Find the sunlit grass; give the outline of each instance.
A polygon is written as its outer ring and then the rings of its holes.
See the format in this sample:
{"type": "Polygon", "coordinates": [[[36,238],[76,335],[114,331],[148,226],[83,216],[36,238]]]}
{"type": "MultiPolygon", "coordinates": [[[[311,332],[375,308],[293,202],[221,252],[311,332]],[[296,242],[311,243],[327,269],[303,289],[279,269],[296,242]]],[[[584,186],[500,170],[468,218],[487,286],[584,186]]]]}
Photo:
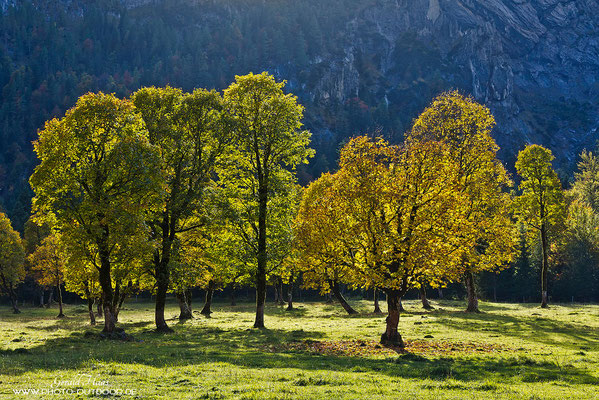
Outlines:
{"type": "MultiPolygon", "coordinates": [[[[13,315],[7,307],[0,310],[0,398],[95,398],[85,394],[28,397],[14,394],[13,388],[64,388],[80,375],[107,385],[99,386],[84,380],[70,388],[80,389],[107,388],[136,390],[136,395],[119,398],[160,398],[177,399],[218,398],[265,399],[361,398],[378,399],[389,398],[450,399],[474,398],[505,399],[579,399],[598,398],[599,372],[599,305],[555,305],[546,311],[532,305],[481,303],[483,314],[465,314],[463,302],[434,302],[435,310],[424,312],[416,301],[406,301],[407,313],[402,314],[400,329],[405,340],[457,343],[472,342],[482,345],[496,345],[502,351],[461,352],[458,347],[448,353],[390,354],[325,355],[299,350],[289,345],[311,341],[378,340],[384,327],[384,315],[370,314],[372,304],[361,301],[352,303],[363,312],[361,316],[347,317],[339,306],[319,303],[299,303],[294,313],[271,305],[266,310],[266,330],[252,330],[253,310],[251,303],[234,307],[216,304],[212,318],[198,317],[183,324],[174,319],[169,322],[177,333],[165,336],[153,332],[153,305],[149,303],[129,303],[121,315],[121,324],[136,340],[131,342],[102,341],[86,332],[98,332],[102,327],[89,327],[84,306],[66,306],[67,319],[57,320],[55,310],[25,308],[22,315],[13,315]]],[[[167,310],[167,316],[175,317],[178,311],[173,302],[167,310]]]]}

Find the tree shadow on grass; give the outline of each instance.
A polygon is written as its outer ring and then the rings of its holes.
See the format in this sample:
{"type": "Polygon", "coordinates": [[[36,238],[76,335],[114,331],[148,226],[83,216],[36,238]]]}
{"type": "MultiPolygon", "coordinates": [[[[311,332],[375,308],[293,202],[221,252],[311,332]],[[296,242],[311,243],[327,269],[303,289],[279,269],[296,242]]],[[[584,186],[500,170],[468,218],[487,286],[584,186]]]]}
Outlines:
{"type": "Polygon", "coordinates": [[[599,379],[572,365],[562,366],[552,362],[535,360],[525,357],[425,357],[409,353],[383,359],[315,354],[297,350],[288,350],[287,344],[300,341],[321,339],[325,337],[325,333],[316,331],[268,329],[239,329],[223,330],[218,328],[187,325],[180,327],[174,334],[165,336],[151,331],[135,331],[132,325],[122,324],[134,333],[135,342],[106,341],[84,337],[85,331],[74,332],[69,336],[49,339],[37,346],[29,347],[27,353],[3,352],[2,356],[11,359],[11,368],[0,373],[16,375],[37,370],[47,371],[86,368],[90,362],[143,365],[157,368],[208,364],[220,362],[244,368],[276,369],[291,368],[313,371],[328,371],[376,373],[392,377],[441,380],[450,379],[465,381],[484,381],[490,379],[508,382],[516,378],[526,382],[549,381],[560,381],[578,384],[599,384],[599,379]]]}
{"type": "Polygon", "coordinates": [[[593,331],[586,325],[553,320],[537,316],[522,316],[516,317],[493,313],[485,313],[479,314],[447,311],[442,314],[438,314],[436,322],[456,330],[464,330],[492,332],[505,336],[513,337],[559,347],[571,349],[579,349],[581,345],[599,348],[599,334],[593,331]]]}

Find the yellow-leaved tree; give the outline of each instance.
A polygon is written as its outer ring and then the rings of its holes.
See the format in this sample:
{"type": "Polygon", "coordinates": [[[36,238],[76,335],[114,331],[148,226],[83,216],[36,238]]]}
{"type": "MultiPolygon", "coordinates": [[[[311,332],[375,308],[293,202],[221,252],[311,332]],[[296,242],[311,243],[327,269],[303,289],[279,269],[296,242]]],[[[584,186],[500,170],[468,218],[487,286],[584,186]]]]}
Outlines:
{"type": "Polygon", "coordinates": [[[52,225],[63,235],[67,236],[68,251],[81,253],[97,270],[102,293],[105,320],[104,333],[114,333],[122,288],[119,281],[127,276],[130,268],[141,263],[140,259],[147,255],[147,238],[149,234],[145,219],[149,210],[153,210],[163,194],[163,178],[161,174],[158,149],[148,142],[148,132],[142,119],[130,101],[119,99],[112,95],[88,93],[79,98],[76,105],[66,113],[65,117],[48,121],[34,144],[34,149],[40,161],[30,179],[35,195],[33,202],[33,210],[39,223],[52,219],[52,225]]]}
{"type": "Polygon", "coordinates": [[[459,240],[459,232],[462,222],[459,205],[464,200],[462,195],[456,188],[457,169],[451,158],[447,147],[444,143],[435,141],[414,141],[402,146],[392,146],[380,138],[373,140],[366,137],[358,137],[351,140],[341,152],[339,177],[336,182],[340,197],[344,202],[350,226],[347,233],[357,241],[353,256],[355,286],[379,288],[386,293],[388,313],[385,332],[380,339],[383,344],[403,346],[403,341],[398,331],[401,298],[410,288],[418,287],[423,276],[434,286],[455,278],[458,261],[454,250],[459,240]]]}
{"type": "Polygon", "coordinates": [[[64,317],[63,309],[62,290],[62,286],[64,282],[64,274],[66,263],[68,257],[64,246],[60,239],[60,234],[53,233],[42,240],[41,244],[28,256],[28,260],[32,267],[33,271],[36,271],[37,282],[42,286],[52,286],[56,287],[58,295],[59,311],[58,318],[64,317]]]}
{"type": "Polygon", "coordinates": [[[0,212],[0,288],[4,292],[9,295],[14,313],[16,314],[20,313],[17,304],[16,288],[23,280],[25,276],[24,260],[25,258],[24,251],[24,247],[19,233],[12,228],[11,221],[5,214],[0,212]]]}
{"type": "Polygon", "coordinates": [[[340,196],[335,183],[338,178],[337,174],[325,173],[318,179],[310,184],[304,192],[295,222],[295,245],[300,253],[299,261],[300,269],[303,274],[303,282],[305,287],[320,290],[321,294],[332,293],[347,313],[351,315],[357,313],[348,303],[341,293],[339,283],[352,284],[356,281],[353,276],[353,254],[355,254],[357,244],[348,233],[350,225],[344,202],[340,196]]]}
{"type": "Polygon", "coordinates": [[[478,103],[470,97],[463,96],[456,91],[440,94],[433,102],[417,119],[407,139],[409,143],[436,141],[444,143],[448,151],[448,161],[454,164],[457,172],[455,188],[463,197],[463,202],[459,204],[463,226],[454,234],[458,235],[455,252],[459,255],[468,297],[467,312],[478,312],[478,301],[474,281],[474,274],[483,271],[498,271],[506,266],[512,259],[516,242],[515,225],[511,222],[512,200],[506,189],[512,185],[507,172],[495,155],[499,149],[491,135],[495,122],[494,118],[487,107],[478,103]]]}

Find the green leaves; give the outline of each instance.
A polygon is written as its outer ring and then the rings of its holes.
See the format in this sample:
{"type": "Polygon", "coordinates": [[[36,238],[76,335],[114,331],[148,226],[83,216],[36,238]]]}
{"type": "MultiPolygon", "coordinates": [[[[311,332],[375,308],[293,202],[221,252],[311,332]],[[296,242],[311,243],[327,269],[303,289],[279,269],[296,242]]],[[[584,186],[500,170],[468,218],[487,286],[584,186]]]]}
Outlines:
{"type": "Polygon", "coordinates": [[[550,150],[538,145],[530,145],[519,153],[516,165],[517,172],[523,179],[519,186],[521,193],[517,200],[517,213],[523,222],[535,229],[540,229],[543,224],[549,229],[559,229],[563,224],[565,213],[564,197],[559,179],[551,164],[554,158],[550,150]]]}
{"type": "Polygon", "coordinates": [[[5,214],[0,212],[0,288],[4,291],[8,292],[15,288],[25,277],[24,260],[24,247],[21,239],[19,233],[14,230],[9,219],[5,214]]]}
{"type": "Polygon", "coordinates": [[[157,150],[147,141],[147,132],[139,115],[134,110],[133,104],[126,100],[120,100],[111,95],[99,94],[82,95],[74,109],[69,110],[63,119],[49,121],[35,143],[34,148],[41,162],[31,177],[30,182],[35,192],[34,211],[41,215],[51,212],[56,215],[58,224],[66,228],[74,222],[93,231],[97,225],[105,223],[119,225],[118,220],[134,218],[139,211],[155,202],[161,192],[157,150]]]}
{"type": "Polygon", "coordinates": [[[226,202],[225,208],[230,222],[229,227],[239,239],[244,249],[237,253],[249,255],[242,264],[251,265],[250,270],[257,268],[259,256],[269,265],[262,268],[271,272],[280,267],[287,256],[291,255],[291,224],[299,199],[294,170],[296,166],[307,161],[315,152],[309,147],[311,133],[302,129],[303,107],[298,104],[295,96],[283,92],[284,82],[276,82],[273,76],[266,73],[256,75],[250,74],[238,77],[224,92],[225,110],[229,116],[233,137],[233,144],[228,150],[228,156],[218,173],[226,202]]]}
{"type": "Polygon", "coordinates": [[[260,169],[263,173],[283,166],[293,168],[302,163],[307,163],[307,159],[315,154],[309,146],[311,133],[302,129],[303,106],[297,103],[297,97],[283,92],[284,82],[276,82],[273,76],[265,72],[257,75],[251,73],[244,76],[236,76],[236,81],[224,91],[225,106],[232,119],[232,127],[235,133],[238,152],[233,158],[247,158],[255,163],[256,173],[260,169]]]}
{"type": "MultiPolygon", "coordinates": [[[[47,222],[61,233],[74,269],[79,269],[75,274],[66,274],[77,277],[78,282],[85,285],[89,276],[86,269],[92,265],[98,270],[105,303],[111,305],[112,312],[116,304],[113,295],[126,277],[131,277],[148,256],[148,228],[145,222],[145,214],[156,208],[164,195],[163,182],[158,149],[150,143],[144,122],[132,103],[127,100],[121,100],[112,95],[90,93],[81,97],[73,108],[67,112],[64,118],[49,121],[33,146],[40,160],[30,180],[35,195],[33,202],[33,210],[39,223],[47,222]]],[[[105,321],[107,332],[114,328],[113,321],[108,316],[105,321]]]]}

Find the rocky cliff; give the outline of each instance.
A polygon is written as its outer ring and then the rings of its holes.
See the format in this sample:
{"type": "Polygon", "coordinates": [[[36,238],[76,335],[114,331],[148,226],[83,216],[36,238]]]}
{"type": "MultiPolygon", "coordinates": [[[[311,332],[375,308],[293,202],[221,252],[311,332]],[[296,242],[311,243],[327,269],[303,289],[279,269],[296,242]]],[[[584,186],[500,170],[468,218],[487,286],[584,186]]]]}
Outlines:
{"type": "MultiPolygon", "coordinates": [[[[363,9],[346,23],[343,33],[344,40],[343,53],[320,57],[312,68],[322,66],[319,80],[306,89],[314,103],[325,104],[335,101],[343,103],[352,97],[384,99],[391,109],[405,97],[416,97],[423,78],[439,79],[439,89],[455,87],[469,93],[492,109],[498,123],[495,136],[502,149],[503,158],[511,161],[515,152],[526,143],[541,143],[551,148],[558,157],[558,162],[566,168],[571,167],[582,147],[592,147],[599,136],[599,2],[592,0],[565,1],[547,0],[394,0],[379,2],[363,9]],[[424,76],[410,75],[405,66],[416,62],[423,64],[421,69],[433,71],[424,76]],[[359,62],[366,60],[373,71],[365,73],[359,62]],[[416,93],[405,93],[411,87],[416,93]]],[[[430,98],[430,89],[420,94],[430,98]]]]}

